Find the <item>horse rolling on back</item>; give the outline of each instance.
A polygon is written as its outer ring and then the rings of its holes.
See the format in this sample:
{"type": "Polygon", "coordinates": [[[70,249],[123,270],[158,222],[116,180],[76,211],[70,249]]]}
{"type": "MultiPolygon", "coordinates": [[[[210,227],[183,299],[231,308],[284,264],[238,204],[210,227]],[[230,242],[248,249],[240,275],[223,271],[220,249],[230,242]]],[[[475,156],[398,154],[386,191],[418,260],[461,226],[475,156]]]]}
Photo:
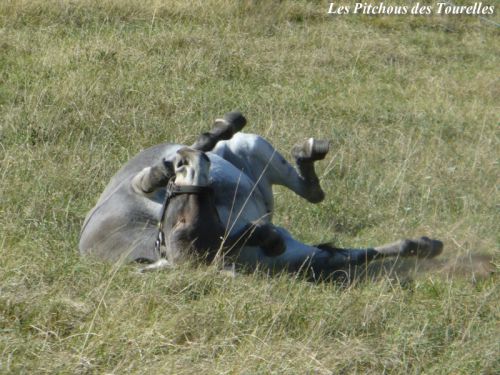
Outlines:
{"type": "Polygon", "coordinates": [[[272,224],[272,214],[274,205],[272,185],[284,185],[311,203],[319,203],[325,198],[315,171],[315,163],[325,157],[329,149],[328,142],[311,138],[296,145],[292,150],[296,165],[296,169],[271,145],[260,136],[240,132],[247,120],[238,112],[232,112],[215,121],[212,130],[199,136],[198,140],[189,147],[177,144],[165,143],[142,151],[121,168],[107,186],[93,209],[88,213],[82,228],[79,247],[82,255],[90,255],[109,261],[146,261],[152,263],[147,269],[168,267],[193,257],[210,263],[219,256],[243,267],[251,269],[259,266],[278,271],[284,270],[292,272],[307,269],[312,275],[326,277],[333,275],[338,271],[362,265],[373,260],[388,257],[434,257],[442,252],[442,242],[424,237],[402,240],[386,245],[363,249],[341,249],[328,244],[310,245],[299,242],[285,229],[272,224]],[[157,247],[159,221],[164,235],[157,247]]]}

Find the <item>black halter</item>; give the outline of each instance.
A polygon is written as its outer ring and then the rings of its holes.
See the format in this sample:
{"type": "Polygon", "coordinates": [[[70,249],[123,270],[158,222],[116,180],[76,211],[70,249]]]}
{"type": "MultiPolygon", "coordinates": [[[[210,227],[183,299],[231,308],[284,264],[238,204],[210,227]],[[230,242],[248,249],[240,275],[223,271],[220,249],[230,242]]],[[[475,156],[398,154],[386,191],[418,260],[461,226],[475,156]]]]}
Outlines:
{"type": "Polygon", "coordinates": [[[155,242],[155,251],[159,254],[160,258],[166,258],[167,254],[164,250],[162,252],[161,245],[165,246],[165,236],[163,228],[163,224],[170,199],[178,195],[187,194],[200,194],[213,191],[210,186],[200,186],[192,185],[180,186],[175,184],[174,181],[175,177],[170,179],[167,185],[164,202],[163,202],[160,219],[158,223],[158,231],[157,238],[155,242]]]}

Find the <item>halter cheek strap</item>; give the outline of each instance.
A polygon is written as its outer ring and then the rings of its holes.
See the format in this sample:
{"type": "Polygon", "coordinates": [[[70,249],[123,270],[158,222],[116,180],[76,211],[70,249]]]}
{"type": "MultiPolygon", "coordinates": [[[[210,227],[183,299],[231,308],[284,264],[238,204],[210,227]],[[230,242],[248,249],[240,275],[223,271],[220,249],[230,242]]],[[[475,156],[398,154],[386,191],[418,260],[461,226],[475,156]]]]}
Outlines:
{"type": "Polygon", "coordinates": [[[167,258],[166,250],[162,249],[162,244],[165,248],[165,236],[163,226],[164,221],[168,205],[171,199],[172,198],[178,195],[187,194],[200,194],[214,191],[210,186],[206,186],[188,185],[183,186],[175,185],[173,177],[168,182],[164,201],[162,205],[161,215],[158,224],[158,231],[157,238],[155,242],[155,252],[159,254],[160,258],[167,258]]]}

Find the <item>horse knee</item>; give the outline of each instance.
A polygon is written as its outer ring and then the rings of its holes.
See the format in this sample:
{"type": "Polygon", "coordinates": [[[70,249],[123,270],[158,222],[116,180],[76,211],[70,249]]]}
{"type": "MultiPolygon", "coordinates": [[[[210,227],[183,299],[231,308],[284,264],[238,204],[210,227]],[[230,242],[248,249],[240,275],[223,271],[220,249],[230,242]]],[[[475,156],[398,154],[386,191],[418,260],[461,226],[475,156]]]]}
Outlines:
{"type": "Polygon", "coordinates": [[[266,255],[273,257],[278,256],[284,253],[286,249],[285,241],[281,236],[275,229],[270,226],[268,226],[267,230],[261,245],[266,255]]]}
{"type": "Polygon", "coordinates": [[[286,245],[284,239],[278,231],[273,225],[269,224],[262,224],[254,227],[253,232],[249,241],[250,245],[261,247],[266,255],[272,257],[278,256],[284,253],[286,249],[286,245]]]}

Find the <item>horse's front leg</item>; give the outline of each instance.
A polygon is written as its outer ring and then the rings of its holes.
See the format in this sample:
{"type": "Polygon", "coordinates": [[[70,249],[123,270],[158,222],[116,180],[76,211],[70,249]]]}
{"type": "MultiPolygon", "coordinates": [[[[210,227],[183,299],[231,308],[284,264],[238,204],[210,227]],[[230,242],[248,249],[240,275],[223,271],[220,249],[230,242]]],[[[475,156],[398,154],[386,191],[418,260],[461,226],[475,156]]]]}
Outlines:
{"type": "Polygon", "coordinates": [[[263,250],[266,256],[275,257],[283,254],[286,248],[285,242],[276,227],[268,223],[252,222],[254,223],[249,223],[239,230],[227,237],[223,242],[224,248],[228,249],[225,253],[230,254],[235,252],[244,246],[259,247],[263,250]]]}
{"type": "Polygon", "coordinates": [[[168,181],[175,176],[175,171],[172,162],[164,159],[152,166],[144,168],[132,179],[132,189],[137,193],[148,196],[153,193],[156,189],[167,186],[168,181]]]}
{"type": "Polygon", "coordinates": [[[424,236],[417,239],[407,239],[398,241],[393,243],[380,246],[373,248],[379,253],[378,257],[410,257],[414,256],[418,258],[432,258],[440,254],[443,249],[443,244],[441,241],[428,238],[424,236]]]}
{"type": "Polygon", "coordinates": [[[208,132],[202,133],[191,147],[192,148],[204,152],[212,151],[212,150],[219,141],[231,139],[233,135],[241,130],[246,125],[247,119],[239,112],[230,112],[225,114],[222,119],[216,119],[212,129],[208,132]]]}

